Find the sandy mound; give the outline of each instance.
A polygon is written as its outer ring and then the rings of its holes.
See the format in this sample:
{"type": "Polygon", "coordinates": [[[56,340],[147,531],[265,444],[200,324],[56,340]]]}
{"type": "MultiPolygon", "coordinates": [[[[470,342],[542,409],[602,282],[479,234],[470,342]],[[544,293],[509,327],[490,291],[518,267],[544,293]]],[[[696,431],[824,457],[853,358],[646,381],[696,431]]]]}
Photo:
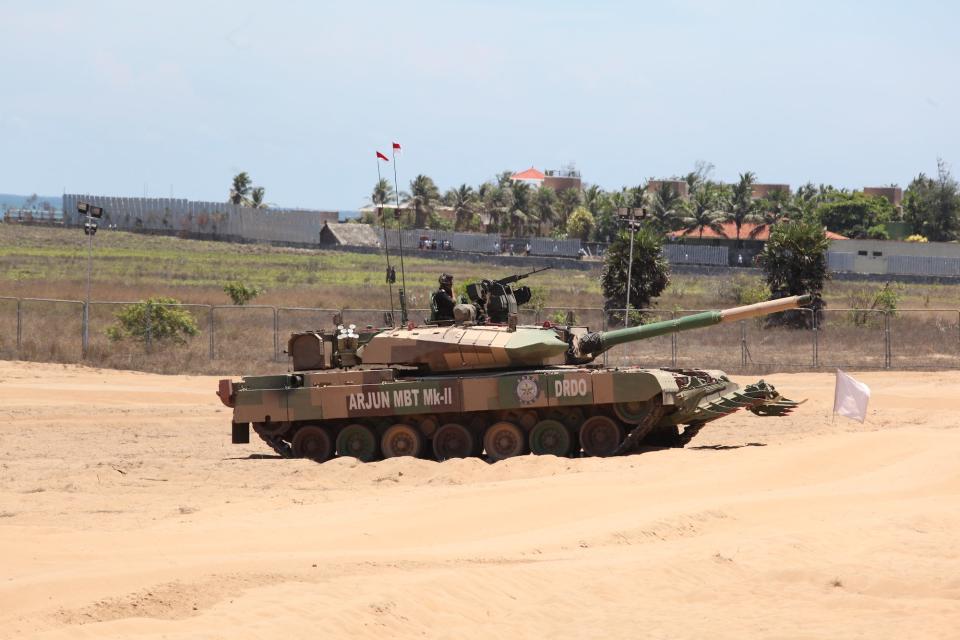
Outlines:
{"type": "Polygon", "coordinates": [[[479,460],[430,461],[397,459],[364,465],[345,458],[322,465],[278,459],[263,445],[231,446],[228,413],[215,397],[216,380],[87,369],[82,367],[0,362],[0,636],[52,638],[472,637],[721,638],[955,638],[960,620],[960,559],[955,545],[960,523],[960,436],[953,399],[960,396],[960,373],[859,373],[875,393],[867,425],[830,418],[834,378],[827,374],[774,375],[767,378],[789,397],[810,399],[794,416],[779,420],[740,414],[705,428],[690,447],[605,460],[522,457],[491,466],[479,460]]]}

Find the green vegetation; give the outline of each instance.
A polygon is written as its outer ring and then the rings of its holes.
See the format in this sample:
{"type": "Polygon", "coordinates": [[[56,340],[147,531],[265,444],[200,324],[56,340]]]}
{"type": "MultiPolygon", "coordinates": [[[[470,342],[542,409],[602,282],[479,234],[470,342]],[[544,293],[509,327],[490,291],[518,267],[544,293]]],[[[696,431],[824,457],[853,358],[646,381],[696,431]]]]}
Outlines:
{"type": "Polygon", "coordinates": [[[826,251],[829,245],[823,228],[814,222],[797,221],[779,225],[772,231],[769,239],[758,258],[770,290],[775,294],[798,295],[809,293],[820,293],[829,276],[826,261],[826,251]]]}
{"type": "Polygon", "coordinates": [[[196,320],[188,310],[177,306],[181,302],[171,297],[155,296],[139,302],[124,306],[116,315],[116,323],[106,329],[106,335],[113,341],[133,339],[142,343],[153,341],[160,343],[169,342],[181,345],[187,343],[187,339],[197,335],[199,330],[196,320]]]}
{"type": "Polygon", "coordinates": [[[859,192],[852,193],[837,193],[816,209],[816,216],[820,223],[828,229],[850,238],[878,238],[882,235],[886,235],[886,231],[882,228],[882,224],[893,219],[895,214],[893,206],[885,198],[865,195],[859,192]]]}
{"type": "Polygon", "coordinates": [[[234,305],[240,306],[244,305],[257,296],[264,292],[262,289],[253,285],[249,285],[239,282],[229,282],[222,287],[224,291],[229,296],[234,305]]]}
{"type": "Polygon", "coordinates": [[[604,297],[604,308],[607,312],[611,326],[624,322],[624,314],[614,310],[633,309],[646,309],[650,307],[654,298],[659,297],[670,283],[670,270],[668,262],[662,253],[662,237],[651,225],[643,225],[635,232],[633,242],[633,259],[629,280],[629,308],[627,302],[628,278],[627,274],[631,241],[630,234],[622,231],[610,246],[607,252],[601,277],[601,287],[604,297]]]}
{"type": "Polygon", "coordinates": [[[927,177],[922,173],[913,180],[906,191],[903,204],[905,220],[910,223],[915,233],[920,234],[932,241],[951,241],[960,238],[960,187],[943,161],[938,159],[937,176],[933,178],[927,177]]]}

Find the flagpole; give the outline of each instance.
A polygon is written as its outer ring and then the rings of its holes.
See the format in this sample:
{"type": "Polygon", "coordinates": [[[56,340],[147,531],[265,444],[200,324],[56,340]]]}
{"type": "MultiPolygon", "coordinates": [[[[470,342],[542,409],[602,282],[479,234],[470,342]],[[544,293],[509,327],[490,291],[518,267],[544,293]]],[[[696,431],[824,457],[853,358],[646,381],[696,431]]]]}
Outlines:
{"type": "MultiPolygon", "coordinates": [[[[383,201],[381,200],[378,207],[378,213],[381,219],[383,232],[384,244],[384,250],[386,259],[387,271],[386,278],[389,290],[390,306],[390,320],[392,326],[394,323],[394,305],[392,287],[390,258],[388,244],[388,239],[386,231],[386,221],[383,214],[383,201]]],[[[379,155],[376,159],[378,180],[377,186],[378,190],[382,180],[379,162],[381,161],[379,155]]]]}
{"type": "Polygon", "coordinates": [[[405,273],[403,257],[403,251],[400,204],[399,195],[399,184],[397,176],[396,153],[396,142],[392,146],[393,166],[395,177],[395,191],[397,208],[396,212],[396,216],[398,227],[399,251],[401,268],[401,287],[399,295],[401,310],[401,320],[402,324],[406,324],[408,320],[407,316],[406,297],[405,273]]]}

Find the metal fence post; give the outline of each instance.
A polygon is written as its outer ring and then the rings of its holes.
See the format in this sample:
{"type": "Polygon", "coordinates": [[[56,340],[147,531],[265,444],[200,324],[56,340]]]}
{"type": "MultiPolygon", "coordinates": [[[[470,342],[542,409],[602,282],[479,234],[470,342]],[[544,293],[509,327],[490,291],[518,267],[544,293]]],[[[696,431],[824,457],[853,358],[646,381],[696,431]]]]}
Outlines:
{"type": "Polygon", "coordinates": [[[88,351],[89,319],[89,300],[83,301],[82,314],[82,324],[81,331],[82,329],[81,344],[81,358],[86,358],[88,351]]]}
{"type": "MultiPolygon", "coordinates": [[[[671,365],[674,369],[677,367],[678,349],[678,333],[675,329],[671,334],[671,365]]],[[[671,319],[676,319],[676,312],[671,312],[671,319]]]]}
{"type": "Polygon", "coordinates": [[[214,325],[214,306],[209,304],[208,319],[209,347],[209,360],[215,360],[215,339],[214,334],[215,330],[214,325]]]}
{"type": "Polygon", "coordinates": [[[22,301],[18,297],[17,301],[16,312],[16,341],[17,357],[19,358],[22,346],[22,312],[21,305],[22,301]]]}
{"type": "Polygon", "coordinates": [[[274,362],[279,361],[279,325],[278,312],[277,307],[273,307],[273,325],[274,333],[273,337],[274,345],[274,362]]]}
{"type": "Polygon", "coordinates": [[[812,311],[812,364],[813,368],[819,368],[819,355],[818,351],[819,347],[819,340],[818,336],[819,332],[818,315],[816,310],[812,311]]]}
{"type": "Polygon", "coordinates": [[[746,368],[747,364],[747,340],[746,321],[740,320],[741,338],[741,367],[746,368]]]}
{"type": "Polygon", "coordinates": [[[146,350],[149,354],[151,350],[152,344],[152,303],[147,301],[146,308],[146,350]]]}
{"type": "Polygon", "coordinates": [[[891,316],[888,312],[884,312],[885,351],[885,360],[884,369],[891,369],[892,359],[891,328],[891,316]]]}

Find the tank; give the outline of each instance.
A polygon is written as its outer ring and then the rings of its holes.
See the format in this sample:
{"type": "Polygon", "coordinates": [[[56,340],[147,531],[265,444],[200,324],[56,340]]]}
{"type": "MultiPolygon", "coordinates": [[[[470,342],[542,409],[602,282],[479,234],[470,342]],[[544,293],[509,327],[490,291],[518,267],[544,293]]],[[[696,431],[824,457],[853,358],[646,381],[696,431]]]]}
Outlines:
{"type": "Polygon", "coordinates": [[[251,429],[280,456],[309,458],[321,463],[337,455],[371,461],[384,457],[409,456],[445,459],[479,456],[495,461],[529,453],[562,456],[610,456],[631,452],[642,446],[685,446],[706,424],[744,408],[759,416],[784,416],[797,406],[763,381],[740,388],[723,371],[679,368],[604,367],[595,360],[612,347],[673,332],[688,331],[797,308],[811,303],[811,296],[798,296],[609,331],[590,331],[587,327],[559,325],[517,326],[517,308],[530,295],[512,286],[522,275],[471,285],[451,321],[356,331],[354,326],[293,333],[286,348],[292,362],[290,373],[220,380],[217,394],[232,411],[232,442],[249,443],[251,429]]]}

